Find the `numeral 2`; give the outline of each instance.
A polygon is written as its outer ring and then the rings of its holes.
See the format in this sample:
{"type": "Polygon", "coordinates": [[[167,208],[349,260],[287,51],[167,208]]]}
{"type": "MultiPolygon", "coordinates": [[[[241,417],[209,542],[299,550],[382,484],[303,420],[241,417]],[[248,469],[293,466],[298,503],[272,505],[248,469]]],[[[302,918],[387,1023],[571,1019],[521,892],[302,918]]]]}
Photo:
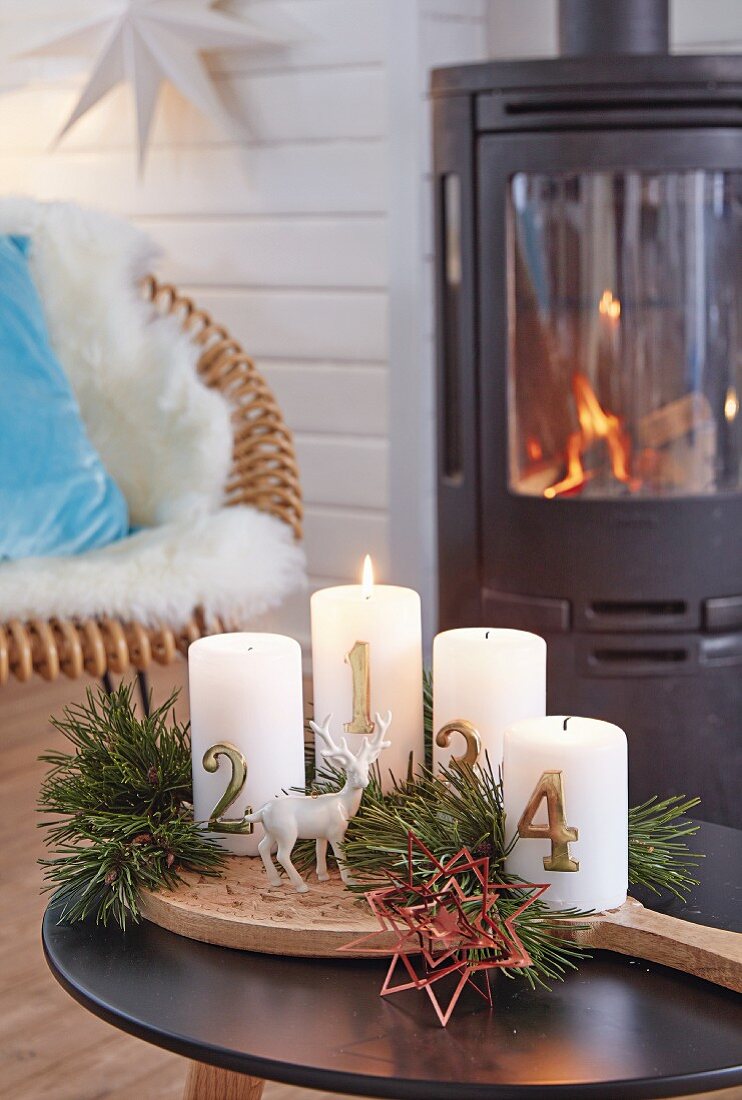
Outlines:
{"type": "Polygon", "coordinates": [[[205,770],[211,773],[217,772],[219,765],[219,757],[226,757],[231,765],[231,777],[223,794],[213,809],[208,821],[208,828],[213,832],[247,835],[253,833],[253,824],[245,819],[252,811],[248,806],[242,819],[224,819],[222,816],[236,800],[244,787],[247,777],[247,764],[244,756],[233,744],[225,742],[213,745],[205,752],[202,763],[205,770]]]}

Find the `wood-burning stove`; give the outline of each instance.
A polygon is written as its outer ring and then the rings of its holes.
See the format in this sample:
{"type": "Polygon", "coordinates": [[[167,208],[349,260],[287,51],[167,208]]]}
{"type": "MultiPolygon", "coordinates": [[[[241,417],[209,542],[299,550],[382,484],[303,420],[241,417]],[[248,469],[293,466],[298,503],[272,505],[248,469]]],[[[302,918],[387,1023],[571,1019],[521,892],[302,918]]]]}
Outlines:
{"type": "Polygon", "coordinates": [[[629,733],[633,801],[661,793],[701,793],[705,818],[742,826],[742,294],[742,57],[669,56],[664,0],[561,0],[562,58],[490,63],[440,70],[433,75],[438,299],[439,521],[440,627],[479,623],[534,629],[549,642],[549,705],[552,712],[589,714],[619,722],[629,733]]]}

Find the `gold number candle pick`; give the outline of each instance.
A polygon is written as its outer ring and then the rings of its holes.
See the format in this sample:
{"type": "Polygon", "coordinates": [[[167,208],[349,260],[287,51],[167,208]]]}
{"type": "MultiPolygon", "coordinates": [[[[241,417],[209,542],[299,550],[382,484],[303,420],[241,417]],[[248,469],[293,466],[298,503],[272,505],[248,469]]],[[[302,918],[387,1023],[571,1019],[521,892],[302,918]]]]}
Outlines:
{"type": "Polygon", "coordinates": [[[628,820],[627,741],[624,731],[608,722],[576,716],[555,715],[521,720],[507,729],[504,737],[503,792],[507,874],[523,881],[549,883],[544,902],[551,909],[602,910],[618,907],[626,900],[628,872],[628,820]],[[517,836],[541,838],[540,844],[517,836]]]}
{"type": "Polygon", "coordinates": [[[381,780],[384,791],[392,790],[393,777],[403,778],[407,769],[410,751],[418,763],[424,758],[421,621],[420,596],[411,589],[374,583],[367,559],[362,583],[319,589],[311,597],[313,692],[314,715],[320,718],[333,714],[337,731],[347,737],[351,751],[357,752],[379,727],[373,722],[376,712],[393,711],[395,732],[392,736],[392,743],[384,752],[381,780]]]}
{"type": "Polygon", "coordinates": [[[578,829],[567,825],[566,818],[563,778],[562,771],[544,771],[529,799],[518,824],[518,834],[522,839],[530,838],[547,839],[551,840],[551,855],[543,857],[544,869],[549,871],[574,872],[579,870],[579,862],[571,858],[569,852],[569,842],[578,840],[578,829]],[[548,820],[548,825],[534,825],[533,820],[543,799],[546,799],[548,820]]]}
{"type": "Polygon", "coordinates": [[[374,730],[374,723],[370,716],[370,647],[368,642],[357,640],[345,659],[350,666],[352,675],[352,720],[344,725],[345,733],[370,735],[374,730]]]}
{"type": "Polygon", "coordinates": [[[482,750],[482,742],[479,732],[472,723],[464,719],[458,719],[448,723],[441,727],[436,736],[437,747],[446,748],[450,747],[453,733],[458,733],[464,738],[466,745],[465,752],[458,756],[452,756],[452,760],[462,764],[466,764],[472,767],[477,763],[482,750]]]}
{"type": "Polygon", "coordinates": [[[253,824],[245,819],[252,811],[248,806],[242,819],[224,819],[222,816],[236,800],[244,787],[247,777],[247,765],[244,755],[229,741],[212,745],[204,754],[202,763],[205,770],[211,773],[217,772],[219,765],[219,757],[223,756],[228,759],[231,765],[231,777],[223,794],[212,811],[208,821],[208,826],[211,831],[221,833],[235,833],[249,836],[253,831],[253,824]]]}

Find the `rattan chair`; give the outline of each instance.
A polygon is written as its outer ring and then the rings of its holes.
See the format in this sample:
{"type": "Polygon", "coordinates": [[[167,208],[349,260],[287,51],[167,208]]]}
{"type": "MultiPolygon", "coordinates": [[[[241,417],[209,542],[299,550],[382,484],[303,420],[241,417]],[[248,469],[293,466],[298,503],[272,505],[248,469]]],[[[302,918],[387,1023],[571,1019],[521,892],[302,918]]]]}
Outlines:
{"type": "MultiPolygon", "coordinates": [[[[177,316],[185,331],[201,349],[197,370],[206,385],[222,392],[233,407],[233,459],[223,498],[227,506],[247,504],[276,516],[289,526],[298,540],[302,532],[302,507],[299,476],[292,436],[284,422],[274,396],[248,356],[226,330],[169,285],[162,285],[150,276],[142,285],[143,294],[157,312],[177,316]]],[[[0,686],[12,676],[24,683],[36,673],[49,682],[62,674],[73,679],[87,674],[110,684],[109,676],[133,670],[142,676],[153,661],[167,666],[197,638],[234,629],[236,625],[218,617],[209,620],[198,606],[184,613],[185,625],[163,623],[155,628],[114,618],[14,621],[0,623],[0,686]]]]}

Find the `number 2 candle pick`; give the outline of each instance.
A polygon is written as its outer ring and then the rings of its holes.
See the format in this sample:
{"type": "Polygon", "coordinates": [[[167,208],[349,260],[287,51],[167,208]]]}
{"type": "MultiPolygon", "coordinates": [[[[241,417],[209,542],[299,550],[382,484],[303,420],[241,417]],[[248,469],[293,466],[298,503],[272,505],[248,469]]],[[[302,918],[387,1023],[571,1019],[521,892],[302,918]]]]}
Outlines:
{"type": "Polygon", "coordinates": [[[419,594],[408,588],[374,584],[370,560],[367,556],[362,584],[321,589],[313,594],[311,601],[314,717],[320,724],[331,713],[336,736],[345,736],[351,750],[357,752],[366,737],[374,733],[375,725],[372,715],[391,711],[394,716],[391,745],[384,753],[382,775],[385,787],[389,786],[389,770],[400,779],[407,774],[411,752],[415,767],[423,761],[421,604],[419,594]]]}
{"type": "Polygon", "coordinates": [[[264,826],[245,823],[245,814],[292,787],[304,786],[304,755],[301,648],[295,640],[281,635],[255,632],[209,636],[195,641],[188,650],[194,804],[194,819],[208,824],[208,830],[233,854],[256,856],[264,826]]]}

